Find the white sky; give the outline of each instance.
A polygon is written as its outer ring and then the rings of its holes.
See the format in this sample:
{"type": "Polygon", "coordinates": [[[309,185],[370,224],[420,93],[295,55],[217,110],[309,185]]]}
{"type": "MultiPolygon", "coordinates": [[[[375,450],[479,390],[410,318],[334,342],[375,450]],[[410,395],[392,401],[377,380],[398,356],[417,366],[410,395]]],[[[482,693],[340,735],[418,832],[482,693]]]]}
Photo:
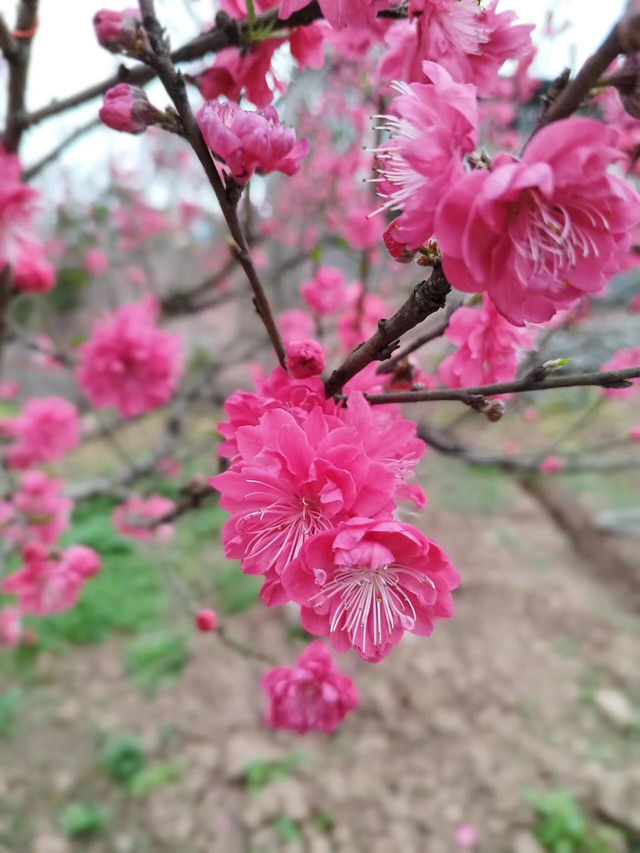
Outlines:
{"type": "MultiPolygon", "coordinates": [[[[133,0],[40,0],[40,27],[35,43],[28,92],[28,105],[30,109],[42,106],[56,97],[65,97],[113,73],[120,60],[97,46],[92,27],[92,15],[100,8],[120,8],[137,5],[133,0]]],[[[522,21],[541,25],[547,10],[553,10],[556,27],[568,20],[571,25],[552,41],[542,44],[534,72],[549,77],[557,75],[565,65],[579,66],[604,37],[624,6],[624,0],[540,0],[501,0],[499,9],[514,8],[522,21]]],[[[73,129],[96,115],[97,101],[58,118],[49,120],[27,135],[21,153],[25,166],[37,160],[73,129]]],[[[136,151],[140,140],[125,134],[105,133],[97,130],[78,142],[64,157],[65,162],[90,171],[93,164],[101,165],[107,153],[113,152],[126,159],[127,153],[136,151]]],[[[158,15],[168,24],[173,46],[177,46],[195,33],[194,17],[204,22],[213,18],[214,0],[157,0],[158,15]]],[[[17,0],[0,0],[0,10],[11,24],[14,20],[17,0]]],[[[151,86],[150,93],[152,99],[161,107],[166,99],[151,86]]]]}

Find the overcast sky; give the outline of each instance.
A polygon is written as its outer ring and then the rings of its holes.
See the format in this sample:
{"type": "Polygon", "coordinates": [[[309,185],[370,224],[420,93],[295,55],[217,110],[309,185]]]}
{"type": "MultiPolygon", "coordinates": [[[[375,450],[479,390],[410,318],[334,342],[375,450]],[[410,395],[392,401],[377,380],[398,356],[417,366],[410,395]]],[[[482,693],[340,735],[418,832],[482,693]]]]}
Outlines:
{"type": "MultiPolygon", "coordinates": [[[[64,97],[109,75],[118,65],[119,59],[96,46],[91,17],[100,8],[134,6],[136,1],[110,3],[106,0],[40,0],[40,29],[37,36],[28,91],[29,108],[39,107],[56,97],[64,97]]],[[[543,42],[534,71],[542,76],[553,77],[567,64],[580,65],[604,37],[624,5],[624,0],[547,0],[501,0],[499,9],[513,8],[523,21],[541,25],[547,10],[553,10],[556,28],[567,21],[570,25],[550,42],[543,42]]],[[[198,19],[207,23],[213,16],[214,1],[210,0],[157,0],[158,14],[169,26],[173,45],[178,45],[193,34],[198,19]]],[[[27,165],[46,153],[58,139],[96,114],[96,102],[44,124],[39,129],[27,135],[22,150],[23,162],[27,165]]],[[[105,134],[98,131],[79,141],[65,157],[65,162],[90,167],[92,162],[100,161],[110,145],[121,157],[136,149],[139,140],[123,134],[105,134]]],[[[17,0],[0,0],[0,9],[9,21],[14,21],[17,0]]],[[[162,104],[162,96],[158,94],[157,103],[162,104]]]]}

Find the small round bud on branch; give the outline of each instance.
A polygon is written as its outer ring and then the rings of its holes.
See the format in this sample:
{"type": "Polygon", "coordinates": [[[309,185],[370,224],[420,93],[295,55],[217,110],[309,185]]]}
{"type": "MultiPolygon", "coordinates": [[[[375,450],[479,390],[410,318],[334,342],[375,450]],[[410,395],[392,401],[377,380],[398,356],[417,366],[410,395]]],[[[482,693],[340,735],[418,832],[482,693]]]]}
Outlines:
{"type": "Polygon", "coordinates": [[[295,378],[302,379],[320,375],[326,366],[325,358],[322,346],[316,340],[304,340],[302,341],[293,341],[288,345],[286,359],[287,367],[291,375],[295,378]]]}
{"type": "Polygon", "coordinates": [[[108,90],[105,95],[103,105],[99,113],[100,118],[104,124],[117,131],[138,134],[144,132],[150,125],[165,122],[167,117],[153,106],[149,101],[143,89],[122,83],[108,90]]]}
{"type": "Polygon", "coordinates": [[[96,13],[93,19],[93,23],[97,39],[101,46],[113,53],[128,52],[135,51],[139,38],[139,30],[141,25],[140,14],[135,7],[121,11],[107,10],[101,10],[96,13]]]}
{"type": "Polygon", "coordinates": [[[203,632],[210,632],[216,630],[218,623],[218,618],[216,612],[210,609],[201,609],[196,615],[195,622],[198,629],[203,632]]]}

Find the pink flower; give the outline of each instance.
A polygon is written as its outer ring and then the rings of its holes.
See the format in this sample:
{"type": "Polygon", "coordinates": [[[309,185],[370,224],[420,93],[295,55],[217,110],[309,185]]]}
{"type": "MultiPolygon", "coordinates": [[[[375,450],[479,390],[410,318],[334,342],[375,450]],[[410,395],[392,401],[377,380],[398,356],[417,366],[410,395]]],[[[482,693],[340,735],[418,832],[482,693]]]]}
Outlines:
{"type": "Polygon", "coordinates": [[[40,615],[60,612],[72,608],[77,602],[81,590],[85,582],[101,569],[101,561],[99,555],[92,549],[82,546],[74,546],[65,550],[58,556],[49,555],[43,547],[36,545],[29,545],[23,553],[24,566],[6,578],[0,587],[4,593],[16,595],[22,612],[40,615]]]}
{"type": "Polygon", "coordinates": [[[293,377],[299,379],[303,379],[320,375],[324,369],[326,363],[322,346],[316,340],[310,339],[301,341],[293,341],[287,346],[286,361],[288,370],[293,377]]]}
{"type": "Polygon", "coordinates": [[[376,158],[381,179],[377,190],[385,201],[380,210],[402,210],[401,214],[392,224],[393,240],[404,247],[415,249],[426,243],[433,234],[434,214],[440,199],[452,183],[464,175],[462,157],[474,150],[478,138],[477,129],[478,124],[476,94],[473,86],[455,83],[444,69],[434,63],[424,62],[423,68],[431,83],[394,84],[395,90],[401,93],[391,104],[392,114],[383,118],[392,132],[392,139],[378,147],[376,158]]]}
{"type": "Polygon", "coordinates": [[[39,244],[31,243],[24,243],[21,248],[16,265],[13,270],[13,283],[21,291],[36,293],[45,293],[52,289],[56,282],[56,270],[46,258],[42,248],[39,244]]]}
{"type": "Polygon", "coordinates": [[[355,429],[344,426],[337,418],[325,414],[317,406],[301,424],[287,411],[277,409],[264,413],[257,426],[240,427],[235,433],[239,452],[232,469],[213,478],[210,483],[221,492],[221,506],[233,513],[223,531],[223,543],[228,559],[241,559],[243,571],[252,574],[280,573],[298,554],[305,541],[354,515],[383,516],[393,512],[394,476],[385,466],[369,458],[355,429]]]}
{"type": "Polygon", "coordinates": [[[300,69],[308,68],[319,69],[324,66],[324,42],[325,30],[319,21],[306,26],[297,27],[289,37],[289,41],[291,53],[298,63],[300,69]]]}
{"type": "MultiPolygon", "coordinates": [[[[640,367],[640,346],[620,350],[610,359],[601,366],[601,371],[613,371],[625,369],[633,367],[640,367]]],[[[625,399],[632,396],[638,389],[640,383],[640,379],[630,379],[631,385],[625,388],[602,388],[602,393],[607,397],[614,399],[625,399]]]]}
{"type": "Polygon", "coordinates": [[[566,460],[558,456],[551,455],[545,458],[539,466],[540,472],[546,474],[555,474],[561,472],[566,466],[566,460]]]}
{"type": "Polygon", "coordinates": [[[20,181],[20,165],[17,157],[6,153],[0,143],[0,271],[8,264],[13,267],[19,260],[24,244],[34,244],[32,220],[39,207],[39,192],[20,181]]]}
{"type": "Polygon", "coordinates": [[[456,844],[464,848],[472,848],[476,846],[478,842],[478,835],[477,828],[472,824],[462,824],[456,829],[455,836],[456,844]]]}
{"type": "Polygon", "coordinates": [[[61,535],[69,526],[69,519],[73,504],[71,500],[62,496],[62,481],[50,478],[41,471],[29,471],[22,476],[19,487],[12,499],[12,506],[15,514],[13,523],[5,530],[4,537],[9,541],[23,545],[29,542],[37,542],[48,547],[55,544],[61,535]]]}
{"type": "Polygon", "coordinates": [[[301,159],[309,152],[308,140],[296,141],[295,129],[287,129],[280,123],[276,110],[270,106],[259,112],[242,110],[235,102],[207,102],[198,112],[197,119],[207,144],[212,151],[225,160],[236,180],[245,182],[257,171],[263,174],[279,171],[291,176],[298,171],[301,159]]]}
{"type": "Polygon", "coordinates": [[[287,40],[283,38],[274,38],[261,41],[245,52],[235,47],[226,48],[219,52],[214,65],[203,73],[199,81],[202,94],[207,101],[213,101],[221,95],[225,95],[230,101],[238,101],[243,94],[260,109],[267,107],[273,100],[274,92],[268,83],[268,75],[273,81],[273,87],[282,92],[287,89],[276,77],[271,66],[274,52],[287,40]]]}
{"type": "Polygon", "coordinates": [[[125,83],[121,83],[110,89],[105,93],[103,105],[99,112],[100,119],[106,125],[115,130],[135,134],[143,133],[150,126],[163,118],[162,114],[150,103],[143,89],[125,83]]]}
{"type": "Polygon", "coordinates": [[[336,313],[353,302],[356,295],[354,286],[348,287],[343,274],[338,268],[326,266],[318,269],[313,279],[303,282],[300,288],[302,297],[313,311],[319,316],[324,316],[336,313]]]}
{"type": "Polygon", "coordinates": [[[338,323],[338,330],[341,344],[345,350],[351,350],[364,340],[368,338],[376,331],[379,320],[388,316],[388,307],[382,297],[375,293],[366,293],[363,300],[361,310],[356,306],[342,315],[338,323]]]}
{"type": "Polygon", "coordinates": [[[281,576],[281,582],[288,596],[302,606],[302,625],[312,633],[330,637],[334,647],[340,651],[353,647],[364,660],[377,661],[385,657],[406,631],[422,636],[431,635],[436,619],[452,617],[454,609],[451,591],[459,585],[458,574],[438,545],[410,525],[392,521],[377,521],[366,518],[352,518],[338,526],[315,536],[302,547],[299,558],[286,567],[281,576]]]}
{"type": "Polygon", "coordinates": [[[18,382],[13,380],[7,380],[0,383],[0,399],[5,400],[12,400],[17,398],[20,393],[20,386],[18,382]]]}
{"type": "Polygon", "coordinates": [[[297,309],[292,309],[281,313],[278,317],[278,322],[279,330],[285,346],[294,341],[309,339],[314,332],[315,326],[313,319],[307,312],[297,309]]]}
{"type": "Polygon", "coordinates": [[[629,435],[630,439],[637,442],[640,442],[640,424],[631,428],[629,435]]]}
{"type": "Polygon", "coordinates": [[[274,729],[291,729],[303,734],[311,730],[318,730],[328,733],[335,731],[348,713],[357,707],[359,699],[354,683],[335,666],[330,653],[322,641],[316,640],[309,645],[294,667],[275,667],[263,676],[262,683],[271,704],[265,721],[274,729]]]}
{"type": "Polygon", "coordinates": [[[218,425],[218,431],[227,439],[219,446],[219,456],[234,459],[239,452],[236,437],[239,428],[245,426],[257,426],[264,412],[276,409],[285,409],[301,424],[314,409],[319,407],[327,414],[334,414],[336,410],[335,402],[326,400],[323,383],[319,378],[296,379],[292,377],[281,367],[277,367],[266,379],[256,379],[257,393],[238,391],[228,397],[225,403],[225,410],[230,420],[218,425]]]}
{"type": "Polygon", "coordinates": [[[117,53],[121,51],[128,51],[135,47],[138,37],[138,29],[140,25],[140,14],[137,8],[129,8],[121,12],[112,10],[101,10],[94,15],[93,22],[95,33],[99,44],[111,52],[117,53]]]}
{"type": "Polygon", "coordinates": [[[150,298],[137,303],[127,304],[98,323],[91,340],[80,349],[83,362],[76,375],[78,384],[96,407],[116,406],[123,417],[133,417],[167,403],[175,390],[182,371],[179,340],[176,336],[160,330],[155,325],[158,310],[156,301],[150,298]]]}
{"type": "Polygon", "coordinates": [[[19,645],[23,636],[22,617],[20,609],[15,607],[6,607],[0,611],[0,646],[15,647],[19,645]]]}
{"type": "Polygon", "coordinates": [[[94,248],[87,251],[84,258],[85,269],[93,275],[99,275],[107,271],[109,264],[108,256],[100,249],[94,248]]]}
{"type": "Polygon", "coordinates": [[[365,205],[351,205],[348,210],[345,218],[339,229],[342,234],[351,247],[359,250],[372,248],[381,241],[384,224],[378,217],[372,218],[370,207],[365,205]]]}
{"type": "Polygon", "coordinates": [[[140,541],[165,540],[171,537],[174,531],[173,524],[165,523],[152,527],[151,522],[168,514],[176,507],[175,502],[158,494],[147,498],[133,497],[115,509],[112,518],[115,529],[123,535],[132,537],[140,541]]]}
{"type": "Polygon", "coordinates": [[[544,127],[527,146],[521,162],[508,155],[497,156],[490,170],[478,169],[462,177],[443,198],[436,213],[435,232],[443,255],[444,271],[453,286],[465,292],[487,292],[500,312],[515,325],[549,320],[559,308],[566,307],[586,293],[602,291],[609,277],[619,269],[627,249],[630,231],[640,219],[640,196],[628,182],[607,173],[608,165],[620,157],[615,147],[616,132],[593,119],[569,118],[544,127]]]}
{"type": "Polygon", "coordinates": [[[478,24],[489,36],[488,41],[482,44],[480,52],[472,53],[467,57],[469,66],[469,80],[477,86],[479,94],[486,97],[494,94],[500,80],[498,73],[505,62],[511,59],[526,60],[534,50],[531,39],[531,33],[535,28],[534,24],[514,24],[518,19],[516,13],[510,10],[497,13],[498,0],[494,0],[484,9],[478,9],[478,24]]]}
{"type": "Polygon", "coordinates": [[[17,418],[4,421],[0,429],[16,440],[8,449],[6,458],[9,467],[23,469],[47,462],[55,461],[63,457],[77,445],[79,440],[79,419],[76,407],[62,398],[55,397],[31,398],[25,405],[17,418]]]}
{"type": "Polygon", "coordinates": [[[501,316],[487,296],[479,310],[472,307],[462,307],[454,311],[445,334],[447,339],[458,346],[457,350],[440,364],[438,373],[442,382],[452,388],[480,385],[513,380],[517,374],[520,353],[533,344],[534,332],[514,326],[501,316]]]}

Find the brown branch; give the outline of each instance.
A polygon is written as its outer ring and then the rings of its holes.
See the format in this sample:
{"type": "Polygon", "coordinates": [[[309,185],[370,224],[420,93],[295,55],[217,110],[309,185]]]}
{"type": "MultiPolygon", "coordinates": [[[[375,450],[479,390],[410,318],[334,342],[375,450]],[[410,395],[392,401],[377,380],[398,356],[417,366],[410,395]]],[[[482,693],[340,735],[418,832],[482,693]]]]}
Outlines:
{"type": "Polygon", "coordinates": [[[234,184],[230,183],[229,188],[225,188],[193,114],[187,95],[184,77],[175,69],[162,28],[155,14],[154,0],[138,0],[145,29],[149,38],[150,48],[146,60],[156,72],[174,104],[182,122],[186,137],[201,163],[217,198],[223,214],[236,245],[236,256],[243,268],[253,291],[255,307],[266,329],[280,364],[284,367],[286,355],[270,305],[254,266],[247,240],[238,217],[237,204],[239,198],[234,184]]]}
{"type": "Polygon", "coordinates": [[[16,45],[17,49],[9,66],[8,97],[6,120],[6,125],[2,140],[4,148],[9,152],[13,153],[17,152],[23,130],[20,119],[25,107],[25,94],[29,67],[31,43],[37,22],[38,0],[21,0],[18,10],[15,30],[29,35],[21,36],[16,45]]]}
{"type": "Polygon", "coordinates": [[[428,402],[441,401],[459,401],[478,409],[488,397],[510,393],[546,390],[569,387],[594,386],[613,388],[628,387],[631,379],[640,378],[640,366],[615,371],[597,372],[559,376],[551,376],[544,379],[532,379],[526,376],[519,380],[474,387],[425,391],[404,391],[364,396],[371,404],[428,402]]]}
{"type": "Polygon", "coordinates": [[[12,34],[3,16],[0,13],[0,49],[6,60],[11,65],[17,61],[19,54],[19,47],[18,43],[12,34]]]}
{"type": "Polygon", "coordinates": [[[354,349],[340,366],[331,375],[325,384],[325,391],[327,398],[339,394],[346,382],[374,360],[387,361],[397,346],[399,337],[416,326],[430,315],[444,307],[447,296],[451,289],[439,262],[434,268],[429,279],[418,283],[413,289],[408,299],[390,319],[379,320],[377,331],[367,340],[354,349]]]}
{"type": "Polygon", "coordinates": [[[101,124],[99,118],[95,118],[83,125],[78,127],[73,131],[47,154],[31,166],[24,170],[23,175],[24,180],[28,181],[32,179],[51,163],[55,161],[58,157],[78,139],[93,129],[101,124]]]}

